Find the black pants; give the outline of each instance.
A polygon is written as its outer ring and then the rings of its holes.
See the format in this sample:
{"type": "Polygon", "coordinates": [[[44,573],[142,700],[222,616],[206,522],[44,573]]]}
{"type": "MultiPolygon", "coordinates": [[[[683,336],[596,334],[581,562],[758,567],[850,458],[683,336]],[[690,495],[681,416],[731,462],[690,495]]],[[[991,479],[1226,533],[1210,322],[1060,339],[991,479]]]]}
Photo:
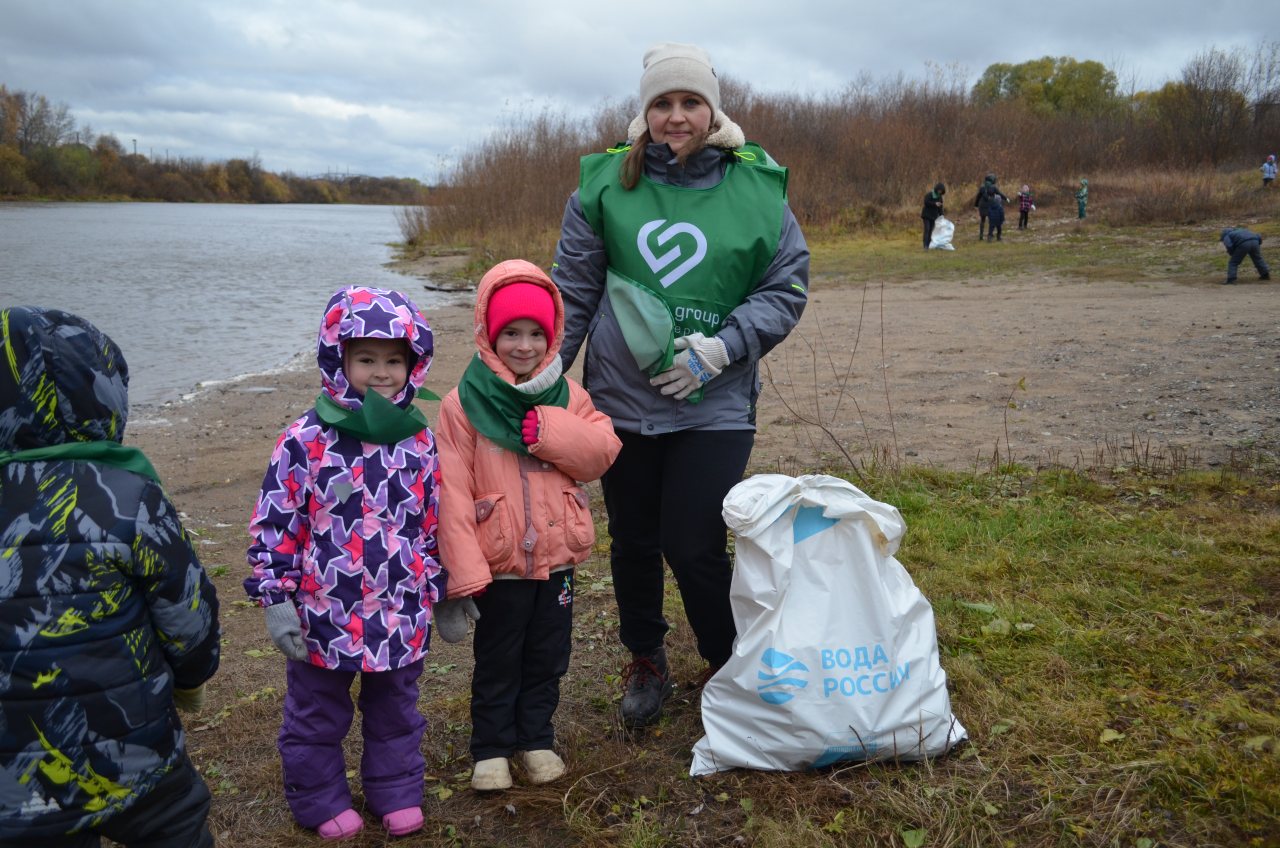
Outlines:
{"type": "Polygon", "coordinates": [[[145,796],[126,810],[114,816],[93,830],[72,835],[49,837],[44,836],[13,839],[0,839],[0,848],[98,848],[105,837],[127,848],[212,848],[214,841],[206,825],[211,797],[208,787],[184,753],[173,769],[145,796]]]}
{"type": "Polygon", "coordinates": [[[1236,280],[1239,265],[1243,262],[1246,257],[1250,258],[1260,277],[1269,276],[1269,268],[1262,256],[1260,248],[1260,239],[1250,239],[1238,243],[1230,255],[1227,273],[1227,280],[1236,280]]]}
{"type": "Polygon", "coordinates": [[[1028,222],[1029,210],[1020,210],[1018,228],[1023,229],[1027,228],[1028,222]]]}
{"type": "Polygon", "coordinates": [[[471,714],[473,727],[469,750],[476,761],[497,757],[509,757],[517,751],[553,749],[554,737],[553,718],[560,698],[560,680],[568,670],[571,646],[574,571],[553,572],[547,580],[495,580],[476,601],[481,617],[476,623],[473,646],[475,662],[472,683],[471,714]]]}
{"type": "Polygon", "coordinates": [[[988,219],[987,211],[985,209],[979,208],[980,224],[979,233],[980,241],[984,236],[988,219]]]}
{"type": "Polygon", "coordinates": [[[633,652],[649,652],[660,646],[669,627],[663,614],[664,558],[671,567],[701,656],[714,666],[722,664],[731,656],[735,632],[729,600],[732,566],[727,550],[727,531],[721,514],[724,495],[741,480],[754,443],[754,431],[689,430],[653,437],[619,431],[623,449],[602,481],[611,537],[611,567],[619,613],[621,642],[633,652]]]}
{"type": "Polygon", "coordinates": [[[929,248],[933,231],[935,226],[935,219],[923,218],[923,245],[925,249],[929,248]]]}

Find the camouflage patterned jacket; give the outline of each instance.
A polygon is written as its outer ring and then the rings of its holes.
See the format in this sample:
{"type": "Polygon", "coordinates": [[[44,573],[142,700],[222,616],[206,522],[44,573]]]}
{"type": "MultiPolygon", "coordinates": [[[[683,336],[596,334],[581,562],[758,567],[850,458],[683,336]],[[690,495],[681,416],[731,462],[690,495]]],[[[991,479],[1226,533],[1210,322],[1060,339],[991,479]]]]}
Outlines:
{"type": "MultiPolygon", "coordinates": [[[[173,704],[172,689],[198,687],[215,672],[220,658],[216,595],[187,538],[177,512],[155,480],[122,468],[84,460],[13,461],[0,466],[0,839],[36,843],[40,837],[65,834],[100,824],[144,796],[178,761],[184,746],[183,730],[173,704]]],[[[0,310],[0,452],[7,453],[75,442],[120,441],[127,417],[127,369],[117,345],[86,322],[61,311],[19,307],[0,310]]]]}

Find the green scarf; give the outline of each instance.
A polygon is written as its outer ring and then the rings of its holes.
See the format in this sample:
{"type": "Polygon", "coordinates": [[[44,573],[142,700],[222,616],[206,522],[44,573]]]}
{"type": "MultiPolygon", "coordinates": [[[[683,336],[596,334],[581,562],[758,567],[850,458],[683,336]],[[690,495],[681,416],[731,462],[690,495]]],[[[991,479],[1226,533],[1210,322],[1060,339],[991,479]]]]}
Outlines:
{"type": "Polygon", "coordinates": [[[354,411],[340,405],[325,391],[318,395],[315,406],[317,414],[321,421],[366,443],[392,445],[417,434],[429,426],[425,415],[411,403],[416,392],[411,387],[409,396],[410,405],[403,410],[374,390],[366,392],[360,409],[354,411]]]}
{"type": "Polygon", "coordinates": [[[66,443],[14,452],[0,452],[0,466],[13,462],[76,460],[87,461],[120,468],[145,476],[159,483],[159,477],[150,461],[139,448],[125,446],[115,441],[91,441],[66,443]]]}
{"type": "Polygon", "coordinates": [[[458,387],[459,399],[468,419],[478,432],[502,447],[522,455],[528,455],[528,450],[522,439],[522,421],[529,410],[540,405],[567,408],[570,388],[562,374],[549,388],[537,393],[526,393],[498,377],[477,354],[467,368],[458,387]]]}

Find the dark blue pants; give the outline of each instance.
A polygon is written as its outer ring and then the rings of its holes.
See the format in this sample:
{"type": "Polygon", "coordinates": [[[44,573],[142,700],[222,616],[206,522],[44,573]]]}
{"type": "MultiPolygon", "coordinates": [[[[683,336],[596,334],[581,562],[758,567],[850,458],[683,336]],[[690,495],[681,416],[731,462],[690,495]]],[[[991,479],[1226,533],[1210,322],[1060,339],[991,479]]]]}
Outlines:
{"type": "Polygon", "coordinates": [[[560,698],[560,681],[568,669],[571,651],[574,572],[568,570],[552,573],[547,580],[495,580],[476,601],[481,618],[476,622],[473,647],[475,661],[472,682],[471,714],[473,728],[469,747],[475,760],[512,756],[517,751],[552,750],[554,741],[553,717],[560,698]]]}
{"type": "Polygon", "coordinates": [[[421,660],[402,668],[383,672],[364,672],[329,670],[298,661],[287,661],[287,689],[278,746],[282,759],[286,799],[297,823],[312,830],[353,805],[341,746],[355,715],[349,689],[358,673],[361,681],[358,703],[362,716],[363,753],[360,770],[365,799],[370,810],[378,816],[422,804],[425,763],[419,746],[427,725],[418,708],[418,682],[423,664],[421,660]]]}
{"type": "Polygon", "coordinates": [[[1260,249],[1260,239],[1250,239],[1238,243],[1230,255],[1227,274],[1227,280],[1236,280],[1239,266],[1246,257],[1250,258],[1260,277],[1269,276],[1269,268],[1262,256],[1260,249]]]}
{"type": "Polygon", "coordinates": [[[754,431],[689,430],[652,437],[618,431],[623,448],[602,482],[611,538],[611,565],[623,644],[633,652],[649,652],[660,646],[669,627],[663,613],[664,557],[677,581],[685,611],[702,656],[714,667],[729,659],[736,633],[729,601],[732,566],[727,550],[727,530],[721,514],[724,497],[742,479],[754,441],[754,431]]]}
{"type": "Polygon", "coordinates": [[[128,848],[213,848],[214,842],[206,824],[211,798],[209,789],[184,753],[173,769],[159,781],[151,791],[128,809],[114,816],[93,831],[58,837],[24,837],[16,840],[0,839],[0,848],[99,848],[102,836],[128,848]]]}

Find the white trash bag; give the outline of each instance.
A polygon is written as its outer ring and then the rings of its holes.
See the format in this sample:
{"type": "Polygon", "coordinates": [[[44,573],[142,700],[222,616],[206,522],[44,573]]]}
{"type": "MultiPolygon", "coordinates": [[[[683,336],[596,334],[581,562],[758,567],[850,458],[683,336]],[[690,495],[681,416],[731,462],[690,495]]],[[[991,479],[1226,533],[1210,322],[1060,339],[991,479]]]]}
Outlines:
{"type": "Polygon", "coordinates": [[[941,670],[932,608],[894,555],[906,528],[897,508],[874,500],[843,479],[824,475],[789,476],[769,474],[753,476],[734,487],[724,501],[723,515],[737,542],[730,600],[738,635],[732,656],[704,687],[701,712],[706,735],[693,746],[692,776],[740,767],[789,771],[820,767],[841,761],[916,760],[945,753],[968,735],[951,711],[945,673],[941,670]]]}
{"type": "Polygon", "coordinates": [[[955,248],[952,243],[955,227],[954,223],[944,216],[939,216],[936,220],[931,236],[929,248],[934,249],[954,250],[955,248]]]}

